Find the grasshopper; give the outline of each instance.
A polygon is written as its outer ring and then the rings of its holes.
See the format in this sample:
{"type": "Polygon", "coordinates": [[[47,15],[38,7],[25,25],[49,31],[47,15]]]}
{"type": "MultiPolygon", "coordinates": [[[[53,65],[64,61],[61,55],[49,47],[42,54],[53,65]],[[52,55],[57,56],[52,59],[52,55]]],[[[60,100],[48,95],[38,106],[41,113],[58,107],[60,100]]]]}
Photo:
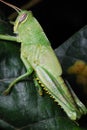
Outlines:
{"type": "Polygon", "coordinates": [[[0,39],[12,41],[17,41],[15,42],[21,43],[21,59],[23,62],[26,68],[27,72],[24,74],[15,79],[14,81],[10,83],[9,87],[4,91],[4,94],[7,95],[10,91],[13,86],[19,81],[24,78],[32,74],[32,72],[33,72],[35,76],[34,77],[35,86],[38,87],[39,94],[42,95],[42,86],[46,91],[46,92],[50,94],[50,95],[63,109],[66,113],[68,117],[72,120],[76,120],[78,119],[83,115],[87,113],[87,109],[85,106],[79,99],[75,94],[71,87],[65,83],[61,75],[62,75],[62,69],[57,57],[51,46],[50,42],[44,32],[42,28],[36,19],[33,15],[31,11],[21,10],[21,9],[2,0],[0,0],[0,1],[16,10],[18,14],[18,16],[15,21],[14,24],[14,32],[16,35],[17,36],[4,35],[0,34],[0,39]],[[40,81],[41,85],[39,83],[40,81]]]}

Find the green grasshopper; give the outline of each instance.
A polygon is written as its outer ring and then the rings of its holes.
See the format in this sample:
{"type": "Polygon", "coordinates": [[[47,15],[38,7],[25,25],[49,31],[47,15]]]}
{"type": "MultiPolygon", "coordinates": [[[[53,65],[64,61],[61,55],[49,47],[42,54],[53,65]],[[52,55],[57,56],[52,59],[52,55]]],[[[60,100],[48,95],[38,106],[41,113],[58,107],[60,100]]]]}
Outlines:
{"type": "Polygon", "coordinates": [[[28,71],[24,74],[15,79],[14,81],[10,83],[9,87],[4,91],[4,94],[7,95],[10,91],[13,86],[19,81],[24,78],[32,74],[33,71],[35,78],[34,76],[35,87],[36,85],[41,96],[42,94],[42,86],[46,91],[46,92],[50,94],[50,95],[64,110],[68,116],[71,120],[76,120],[80,118],[83,115],[87,113],[87,109],[84,105],[78,98],[70,87],[65,84],[64,81],[61,76],[62,74],[62,69],[60,64],[50,44],[50,42],[46,36],[42,28],[38,22],[34,17],[31,11],[22,10],[15,6],[5,2],[2,0],[0,0],[0,1],[13,8],[18,12],[18,16],[15,22],[14,23],[14,33],[18,35],[17,36],[1,35],[0,34],[0,39],[14,41],[21,43],[21,59],[23,62],[27,70],[28,71]],[[40,81],[41,85],[39,83],[40,81]]]}

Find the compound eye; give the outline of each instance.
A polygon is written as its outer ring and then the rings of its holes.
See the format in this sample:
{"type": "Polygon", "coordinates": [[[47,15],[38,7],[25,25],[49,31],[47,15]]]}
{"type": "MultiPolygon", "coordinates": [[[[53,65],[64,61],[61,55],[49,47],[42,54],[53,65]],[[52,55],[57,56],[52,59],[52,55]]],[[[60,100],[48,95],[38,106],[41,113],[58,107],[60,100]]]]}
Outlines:
{"type": "Polygon", "coordinates": [[[22,14],[19,18],[19,22],[21,23],[22,22],[26,19],[27,15],[28,14],[22,14]]]}

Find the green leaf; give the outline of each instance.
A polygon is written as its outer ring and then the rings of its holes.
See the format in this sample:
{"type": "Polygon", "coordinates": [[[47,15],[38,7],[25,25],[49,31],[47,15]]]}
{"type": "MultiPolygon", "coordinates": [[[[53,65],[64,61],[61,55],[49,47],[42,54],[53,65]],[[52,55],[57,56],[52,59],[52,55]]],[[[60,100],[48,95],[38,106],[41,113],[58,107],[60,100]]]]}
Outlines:
{"type": "MultiPolygon", "coordinates": [[[[13,88],[10,94],[6,96],[5,96],[2,94],[4,90],[8,87],[9,83],[19,76],[25,73],[27,71],[26,70],[20,58],[20,45],[14,42],[9,42],[1,40],[0,43],[0,129],[7,130],[85,130],[85,129],[79,126],[74,122],[69,119],[66,115],[64,111],[51,99],[49,95],[47,95],[44,91],[44,95],[42,96],[39,95],[35,86],[33,82],[33,78],[32,75],[26,79],[23,80],[17,83],[13,88]]],[[[10,28],[7,27],[10,25],[3,21],[0,21],[0,33],[7,34],[11,33],[10,28]]]]}

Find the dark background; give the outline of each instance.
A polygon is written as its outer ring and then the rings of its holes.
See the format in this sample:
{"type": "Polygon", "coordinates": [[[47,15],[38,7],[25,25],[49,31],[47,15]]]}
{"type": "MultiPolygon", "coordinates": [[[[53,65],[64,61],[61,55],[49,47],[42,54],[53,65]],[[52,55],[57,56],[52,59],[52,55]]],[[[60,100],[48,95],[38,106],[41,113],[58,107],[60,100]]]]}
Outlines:
{"type": "MultiPolygon", "coordinates": [[[[51,42],[52,46],[54,49],[58,47],[60,45],[76,32],[82,28],[82,27],[86,25],[87,21],[86,16],[87,9],[86,4],[84,1],[77,1],[72,0],[68,1],[58,0],[42,0],[42,2],[40,2],[36,5],[29,9],[32,10],[34,15],[38,20],[43,28],[46,34],[51,42]]],[[[13,4],[14,4],[19,7],[26,3],[26,2],[30,0],[13,0],[15,1],[9,0],[5,0],[7,1],[13,4]]],[[[6,14],[7,15],[11,14],[13,11],[12,9],[5,5],[0,3],[0,8],[2,8],[2,12],[4,10],[6,14]]]]}

